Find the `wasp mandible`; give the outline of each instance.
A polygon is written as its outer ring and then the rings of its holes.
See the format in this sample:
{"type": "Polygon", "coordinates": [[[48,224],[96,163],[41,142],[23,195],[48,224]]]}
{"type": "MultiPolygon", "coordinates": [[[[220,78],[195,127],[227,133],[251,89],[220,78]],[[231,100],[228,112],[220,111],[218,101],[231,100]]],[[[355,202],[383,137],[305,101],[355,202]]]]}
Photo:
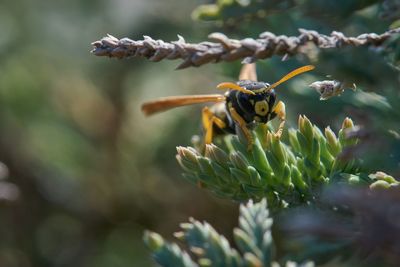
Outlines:
{"type": "Polygon", "coordinates": [[[153,101],[147,102],[142,105],[142,111],[147,115],[151,115],[155,113],[165,111],[176,107],[200,103],[215,102],[214,106],[208,107],[204,107],[202,111],[202,123],[204,130],[204,143],[209,144],[212,142],[214,135],[224,133],[237,134],[236,127],[240,128],[248,142],[248,149],[251,149],[254,142],[251,130],[256,123],[260,123],[265,124],[276,117],[281,121],[275,134],[279,139],[282,134],[286,118],[285,105],[282,101],[276,103],[276,94],[274,89],[282,83],[300,74],[314,69],[314,65],[307,65],[296,69],[286,75],[276,82],[272,84],[257,81],[257,77],[255,63],[243,65],[239,76],[239,80],[235,83],[229,82],[224,82],[217,85],[218,89],[228,90],[224,95],[218,94],[175,96],[160,98],[153,101]]]}

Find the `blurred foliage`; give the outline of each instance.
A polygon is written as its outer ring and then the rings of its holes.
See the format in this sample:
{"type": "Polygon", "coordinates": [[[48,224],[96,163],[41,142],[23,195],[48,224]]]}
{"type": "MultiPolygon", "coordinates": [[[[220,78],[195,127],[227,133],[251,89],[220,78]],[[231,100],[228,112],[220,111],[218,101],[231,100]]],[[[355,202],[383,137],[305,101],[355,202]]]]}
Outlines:
{"type": "MultiPolygon", "coordinates": [[[[145,242],[152,251],[153,257],[157,263],[164,267],[181,267],[206,266],[259,267],[280,267],[279,263],[274,261],[274,246],[271,231],[273,220],[270,218],[265,199],[255,204],[250,200],[246,206],[241,205],[240,210],[239,223],[239,227],[234,229],[234,239],[237,246],[238,250],[231,247],[227,239],[223,236],[218,234],[214,228],[206,222],[202,223],[193,219],[188,223],[181,224],[182,231],[175,233],[175,236],[186,243],[198,261],[193,261],[187,252],[183,251],[175,244],[168,243],[158,234],[151,232],[146,232],[144,238],[145,242]]],[[[307,262],[303,264],[298,264],[294,262],[287,262],[284,266],[288,266],[296,267],[298,266],[309,267],[315,266],[312,262],[307,262]]]]}
{"type": "Polygon", "coordinates": [[[326,189],[321,200],[321,206],[335,206],[335,210],[323,208],[317,210],[303,207],[289,211],[278,219],[280,231],[287,238],[281,242],[284,250],[292,259],[299,260],[313,258],[318,264],[329,262],[339,261],[346,262],[347,266],[397,266],[400,261],[400,225],[397,218],[400,214],[400,188],[398,184],[388,189],[376,188],[372,191],[359,188],[351,188],[343,186],[336,186],[326,189]]]}
{"type": "Polygon", "coordinates": [[[167,95],[178,90],[182,93],[201,88],[198,84],[209,85],[214,76],[212,68],[201,73],[190,69],[184,73],[173,72],[175,64],[167,62],[155,65],[144,62],[110,61],[95,58],[90,53],[90,41],[108,32],[118,35],[140,36],[147,33],[162,38],[175,38],[177,33],[187,34],[194,38],[190,14],[196,3],[176,1],[73,1],[0,1],[0,148],[0,159],[8,168],[8,180],[0,180],[0,267],[36,266],[150,266],[151,262],[141,238],[143,229],[150,228],[165,233],[171,232],[177,223],[191,215],[210,220],[217,225],[233,224],[208,212],[216,212],[234,218],[237,213],[233,204],[211,198],[180,179],[180,174],[174,156],[176,146],[199,127],[183,114],[177,113],[165,118],[148,121],[141,115],[139,106],[142,101],[158,95],[167,95]],[[196,198],[196,208],[187,202],[191,198],[196,198]],[[182,131],[176,128],[181,124],[191,126],[182,131]],[[160,195],[159,186],[164,189],[160,195]]]}
{"type": "MultiPolygon", "coordinates": [[[[8,168],[7,180],[0,180],[0,266],[147,266],[151,264],[141,239],[143,229],[149,229],[165,234],[174,230],[176,224],[190,216],[207,220],[229,239],[237,217],[235,203],[218,199],[190,185],[181,179],[174,157],[175,146],[189,144],[190,136],[199,129],[199,109],[178,110],[146,120],[138,109],[141,102],[159,96],[211,92],[217,83],[228,78],[236,79],[240,64],[226,64],[173,72],[176,64],[167,62],[152,64],[142,60],[119,61],[96,58],[89,54],[91,41],[107,33],[140,39],[144,34],[175,41],[177,34],[186,35],[189,42],[203,40],[208,33],[217,30],[235,37],[254,37],[266,30],[281,34],[296,34],[298,28],[315,29],[327,34],[336,29],[352,36],[366,32],[380,32],[399,25],[398,1],[348,1],[304,0],[282,1],[218,1],[212,14],[202,13],[195,7],[208,1],[140,1],[98,1],[2,0],[0,7],[0,159],[8,168]],[[207,21],[191,21],[190,14],[193,9],[197,18],[207,18],[207,21]]],[[[397,179],[400,175],[400,145],[399,38],[394,38],[377,49],[351,48],[340,51],[319,51],[311,47],[308,52],[282,62],[280,57],[258,63],[260,80],[273,81],[300,65],[311,63],[317,66],[317,71],[290,82],[277,94],[287,105],[289,125],[295,125],[298,114],[305,114],[319,129],[331,125],[336,133],[344,117],[349,116],[361,127],[354,133],[360,141],[356,147],[348,152],[349,156],[362,159],[361,166],[366,173],[385,171],[397,179]],[[318,102],[318,94],[306,86],[313,82],[327,77],[358,86],[356,92],[347,89],[341,96],[318,102]]],[[[282,237],[278,235],[273,239],[279,243],[282,237]]],[[[383,181],[375,186],[388,187],[383,181]]],[[[284,132],[284,143],[289,136],[284,132]]]]}

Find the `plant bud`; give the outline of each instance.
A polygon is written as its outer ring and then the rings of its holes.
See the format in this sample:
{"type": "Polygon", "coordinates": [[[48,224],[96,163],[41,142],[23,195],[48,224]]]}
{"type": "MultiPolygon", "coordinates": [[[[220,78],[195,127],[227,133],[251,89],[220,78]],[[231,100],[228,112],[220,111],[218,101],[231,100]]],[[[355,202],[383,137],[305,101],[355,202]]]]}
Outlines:
{"type": "Polygon", "coordinates": [[[303,115],[299,115],[298,122],[298,128],[300,132],[304,132],[305,131],[304,126],[304,119],[303,115]]]}
{"type": "Polygon", "coordinates": [[[244,254],[244,256],[245,262],[248,264],[245,266],[254,267],[258,267],[263,266],[262,262],[253,254],[248,252],[244,254]]]}
{"type": "Polygon", "coordinates": [[[225,166],[227,163],[229,159],[227,154],[221,149],[213,144],[206,144],[205,155],[206,156],[220,164],[220,165],[225,166]]]}
{"type": "Polygon", "coordinates": [[[235,228],[234,231],[234,238],[235,242],[241,250],[246,251],[248,251],[252,249],[253,247],[253,241],[246,233],[246,232],[239,228],[235,228]]]}
{"type": "Polygon", "coordinates": [[[289,129],[289,141],[291,145],[294,150],[294,151],[299,152],[300,152],[300,146],[299,142],[297,138],[296,131],[293,129],[289,129]]]}
{"type": "Polygon", "coordinates": [[[390,188],[391,185],[387,182],[383,180],[379,180],[373,183],[369,186],[371,190],[387,189],[390,188]]]}
{"type": "Polygon", "coordinates": [[[154,251],[159,250],[164,244],[165,243],[162,237],[158,234],[154,232],[149,231],[145,231],[143,239],[144,241],[151,250],[154,251]]]}
{"type": "MultiPolygon", "coordinates": [[[[325,128],[325,135],[328,145],[333,149],[337,149],[338,147],[338,140],[335,134],[331,129],[329,126],[325,128]]],[[[335,154],[339,153],[339,150],[335,150],[333,154],[337,155],[335,154]]]]}
{"type": "Polygon", "coordinates": [[[199,156],[199,155],[194,149],[190,149],[185,147],[178,146],[177,149],[178,154],[181,158],[197,164],[197,156],[199,156]]]}
{"type": "Polygon", "coordinates": [[[313,130],[313,126],[309,119],[305,116],[304,115],[304,120],[303,125],[304,125],[302,134],[306,137],[307,140],[311,141],[313,138],[314,134],[313,130]]]}
{"type": "Polygon", "coordinates": [[[177,231],[179,232],[175,232],[173,235],[174,237],[181,241],[184,241],[185,239],[185,233],[182,231],[177,231]]]}
{"type": "Polygon", "coordinates": [[[343,122],[342,125],[342,129],[346,129],[355,127],[354,126],[354,123],[353,122],[350,118],[346,117],[343,122]]]}
{"type": "Polygon", "coordinates": [[[249,164],[243,155],[239,152],[233,152],[230,156],[230,158],[232,162],[235,166],[237,168],[243,170],[247,170],[247,168],[249,165],[249,164]]]}
{"type": "Polygon", "coordinates": [[[195,255],[200,256],[204,255],[205,252],[204,249],[203,249],[199,247],[191,247],[190,249],[195,255]]]}
{"type": "Polygon", "coordinates": [[[185,232],[186,231],[193,229],[194,225],[193,227],[193,224],[191,224],[195,221],[192,217],[188,219],[190,220],[188,221],[193,222],[191,223],[182,223],[179,225],[181,229],[182,228],[185,232]]]}

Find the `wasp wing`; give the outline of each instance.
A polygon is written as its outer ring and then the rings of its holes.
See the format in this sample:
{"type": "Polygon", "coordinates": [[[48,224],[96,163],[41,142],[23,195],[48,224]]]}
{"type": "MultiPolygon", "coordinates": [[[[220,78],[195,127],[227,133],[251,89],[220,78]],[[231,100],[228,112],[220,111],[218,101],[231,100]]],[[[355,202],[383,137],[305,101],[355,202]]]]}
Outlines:
{"type": "Polygon", "coordinates": [[[250,63],[252,64],[244,64],[241,69],[239,76],[239,80],[248,80],[257,81],[256,64],[254,63],[250,63]]]}
{"type": "Polygon", "coordinates": [[[141,108],[145,115],[151,115],[156,113],[161,112],[177,107],[195,104],[201,103],[212,102],[221,102],[225,101],[225,96],[220,94],[211,94],[207,95],[198,95],[178,96],[174,96],[161,98],[151,101],[144,103],[141,108]]]}

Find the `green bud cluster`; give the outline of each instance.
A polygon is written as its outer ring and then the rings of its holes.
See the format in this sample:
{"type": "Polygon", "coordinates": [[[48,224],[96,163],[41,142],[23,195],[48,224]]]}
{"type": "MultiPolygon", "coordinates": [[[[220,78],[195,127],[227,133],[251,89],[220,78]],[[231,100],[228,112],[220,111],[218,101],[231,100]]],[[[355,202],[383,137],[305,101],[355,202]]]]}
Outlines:
{"type": "Polygon", "coordinates": [[[358,141],[355,137],[348,138],[346,133],[356,128],[349,117],[344,120],[342,126],[337,135],[328,127],[324,130],[324,134],[304,116],[299,116],[298,123],[298,130],[290,129],[288,136],[289,144],[285,144],[265,127],[260,127],[253,132],[254,142],[251,149],[247,148],[246,140],[241,135],[225,137],[225,143],[219,146],[212,144],[206,145],[203,153],[191,147],[177,147],[177,159],[184,171],[184,176],[193,183],[205,188],[222,197],[238,200],[254,199],[259,200],[266,197],[270,203],[270,207],[285,207],[289,205],[305,203],[313,201],[318,194],[317,190],[323,185],[338,181],[350,184],[372,183],[372,178],[359,177],[358,165],[356,161],[342,156],[344,149],[354,146],[358,141]]]}
{"type": "MultiPolygon", "coordinates": [[[[246,206],[241,205],[240,210],[239,227],[234,229],[234,239],[237,249],[231,247],[227,239],[218,233],[212,226],[205,222],[204,223],[191,219],[189,223],[180,224],[182,231],[175,233],[175,237],[187,245],[191,252],[192,257],[186,252],[180,249],[176,244],[167,242],[158,234],[151,232],[146,232],[144,236],[144,240],[150,250],[155,261],[162,267],[188,267],[199,266],[206,267],[210,266],[233,267],[267,267],[271,266],[278,267],[281,265],[274,261],[273,252],[273,241],[271,233],[272,220],[269,216],[269,211],[267,208],[267,202],[265,199],[255,204],[250,200],[246,206]]],[[[285,266],[298,267],[296,266],[311,267],[315,265],[312,262],[308,262],[302,265],[292,262],[287,262],[285,266]]]]}
{"type": "Polygon", "coordinates": [[[370,189],[373,190],[383,189],[387,189],[391,187],[398,187],[400,186],[400,182],[397,181],[394,177],[387,174],[381,171],[379,171],[377,172],[369,175],[369,178],[373,179],[373,183],[371,184],[370,185],[370,189]]]}

